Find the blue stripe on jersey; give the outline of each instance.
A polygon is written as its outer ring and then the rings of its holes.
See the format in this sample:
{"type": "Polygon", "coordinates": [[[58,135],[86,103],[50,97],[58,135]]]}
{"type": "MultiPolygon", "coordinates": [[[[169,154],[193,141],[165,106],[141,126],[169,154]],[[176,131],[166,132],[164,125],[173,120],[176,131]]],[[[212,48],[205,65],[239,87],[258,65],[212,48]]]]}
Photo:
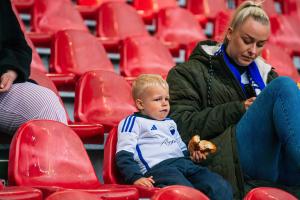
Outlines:
{"type": "Polygon", "coordinates": [[[150,168],[148,164],[144,159],[142,155],[141,151],[138,144],[137,146],[136,144],[136,148],[139,158],[146,168],[148,172],[150,169],[150,168]]]}
{"type": "Polygon", "coordinates": [[[131,124],[130,128],[128,132],[131,132],[133,128],[136,117],[137,116],[134,116],[132,121],[131,124]]]}
{"type": "Polygon", "coordinates": [[[130,124],[133,117],[134,116],[129,116],[129,119],[126,126],[125,131],[126,132],[127,132],[130,124]]]}
{"type": "Polygon", "coordinates": [[[124,129],[127,121],[130,116],[128,116],[125,120],[123,124],[121,132],[124,132],[124,129]]]}

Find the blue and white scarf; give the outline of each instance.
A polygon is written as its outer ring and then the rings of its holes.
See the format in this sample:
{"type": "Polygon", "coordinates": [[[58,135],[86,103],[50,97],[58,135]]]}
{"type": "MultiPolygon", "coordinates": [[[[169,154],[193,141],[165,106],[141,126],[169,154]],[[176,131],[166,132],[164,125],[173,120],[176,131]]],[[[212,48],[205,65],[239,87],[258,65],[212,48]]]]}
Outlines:
{"type": "MultiPolygon", "coordinates": [[[[255,62],[253,61],[248,67],[247,72],[248,78],[251,85],[254,89],[257,96],[265,87],[265,84],[262,78],[257,66],[255,62]]],[[[245,95],[247,96],[244,83],[242,81],[241,75],[234,63],[233,64],[225,51],[225,45],[223,44],[218,52],[216,52],[216,55],[222,53],[224,60],[226,64],[231,71],[234,75],[236,79],[239,83],[245,95]]]]}

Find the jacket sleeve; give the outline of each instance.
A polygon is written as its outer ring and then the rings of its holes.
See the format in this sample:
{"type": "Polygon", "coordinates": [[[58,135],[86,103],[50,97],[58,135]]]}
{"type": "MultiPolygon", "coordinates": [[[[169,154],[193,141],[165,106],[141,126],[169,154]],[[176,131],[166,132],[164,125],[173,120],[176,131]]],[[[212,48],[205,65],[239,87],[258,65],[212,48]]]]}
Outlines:
{"type": "Polygon", "coordinates": [[[30,72],[30,65],[32,57],[32,51],[25,40],[24,35],[21,29],[17,19],[12,9],[11,4],[9,0],[1,0],[0,12],[1,18],[0,16],[1,24],[1,39],[0,66],[0,72],[1,74],[5,73],[9,69],[13,70],[17,72],[18,76],[15,82],[23,82],[27,80],[29,76],[30,72]]]}
{"type": "MultiPolygon", "coordinates": [[[[211,139],[225,131],[225,129],[232,125],[237,123],[244,113],[245,109],[242,101],[233,101],[211,107],[207,107],[203,101],[207,101],[206,94],[198,93],[196,87],[202,83],[195,84],[200,78],[196,78],[189,71],[184,68],[176,68],[171,69],[168,75],[167,80],[169,84],[170,90],[171,113],[171,117],[176,121],[178,128],[183,140],[187,143],[192,136],[197,134],[200,135],[201,139],[211,139]]],[[[198,71],[197,76],[202,76],[198,71]]]]}
{"type": "Polygon", "coordinates": [[[143,175],[140,171],[137,163],[135,162],[133,157],[134,157],[132,153],[122,150],[116,154],[116,162],[118,169],[123,177],[124,177],[125,182],[129,184],[133,184],[134,182],[135,181],[143,177],[143,175]]]}
{"type": "Polygon", "coordinates": [[[141,172],[137,162],[134,159],[135,148],[136,148],[138,138],[139,134],[139,127],[137,123],[135,121],[134,117],[130,116],[125,119],[121,121],[118,127],[118,138],[117,145],[116,162],[118,169],[122,175],[126,183],[131,184],[133,184],[135,180],[139,179],[140,178],[144,176],[141,172]]]}

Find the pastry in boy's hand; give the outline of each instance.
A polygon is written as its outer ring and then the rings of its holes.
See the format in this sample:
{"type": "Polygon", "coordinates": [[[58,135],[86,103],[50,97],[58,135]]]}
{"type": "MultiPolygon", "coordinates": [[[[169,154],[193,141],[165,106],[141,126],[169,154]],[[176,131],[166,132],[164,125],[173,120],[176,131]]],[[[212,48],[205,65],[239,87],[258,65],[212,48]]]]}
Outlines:
{"type": "Polygon", "coordinates": [[[206,140],[200,140],[200,136],[196,135],[192,137],[188,144],[188,149],[190,152],[197,151],[201,151],[203,153],[215,153],[217,149],[215,145],[211,142],[206,140]]]}

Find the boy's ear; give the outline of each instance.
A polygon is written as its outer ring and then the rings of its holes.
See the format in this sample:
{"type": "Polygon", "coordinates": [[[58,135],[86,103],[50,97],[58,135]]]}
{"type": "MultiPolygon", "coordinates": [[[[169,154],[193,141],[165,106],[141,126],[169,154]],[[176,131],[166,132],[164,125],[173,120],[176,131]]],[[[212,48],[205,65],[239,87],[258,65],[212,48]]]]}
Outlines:
{"type": "Polygon", "coordinates": [[[139,110],[143,110],[144,109],[143,102],[141,99],[136,99],[135,102],[138,109],[139,110]]]}
{"type": "Polygon", "coordinates": [[[228,27],[226,35],[228,41],[230,41],[232,37],[233,30],[232,27],[228,27]]]}

